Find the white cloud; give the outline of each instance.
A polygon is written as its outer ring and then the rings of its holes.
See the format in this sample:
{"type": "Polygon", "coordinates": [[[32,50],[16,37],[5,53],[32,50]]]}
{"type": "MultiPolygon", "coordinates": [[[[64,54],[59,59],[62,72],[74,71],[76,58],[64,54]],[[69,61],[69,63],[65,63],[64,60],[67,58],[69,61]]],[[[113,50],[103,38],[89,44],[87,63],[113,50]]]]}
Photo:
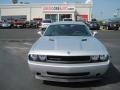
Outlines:
{"type": "Polygon", "coordinates": [[[85,4],[93,4],[93,0],[86,0],[85,4]]]}

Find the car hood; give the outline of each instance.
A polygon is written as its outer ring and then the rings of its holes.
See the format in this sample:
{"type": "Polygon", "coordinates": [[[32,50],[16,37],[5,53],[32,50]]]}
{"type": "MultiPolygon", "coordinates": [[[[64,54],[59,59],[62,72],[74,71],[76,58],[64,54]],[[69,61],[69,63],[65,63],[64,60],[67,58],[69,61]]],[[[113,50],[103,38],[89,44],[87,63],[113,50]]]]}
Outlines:
{"type": "Polygon", "coordinates": [[[107,54],[107,52],[105,48],[101,43],[101,42],[97,40],[97,39],[92,36],[85,37],[81,36],[44,36],[40,38],[32,47],[30,51],[30,53],[35,54],[50,55],[69,55],[67,54],[76,55],[91,55],[95,54],[93,55],[98,54],[107,54]]]}

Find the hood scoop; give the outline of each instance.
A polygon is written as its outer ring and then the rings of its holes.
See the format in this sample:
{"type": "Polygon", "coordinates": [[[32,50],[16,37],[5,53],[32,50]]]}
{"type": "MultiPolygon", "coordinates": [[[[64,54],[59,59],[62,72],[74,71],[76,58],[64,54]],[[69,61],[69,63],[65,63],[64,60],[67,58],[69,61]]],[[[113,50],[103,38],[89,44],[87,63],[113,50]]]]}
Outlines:
{"type": "Polygon", "coordinates": [[[83,39],[80,41],[87,41],[87,39],[83,39]]]}
{"type": "Polygon", "coordinates": [[[56,41],[52,38],[49,38],[49,41],[56,41]]]}

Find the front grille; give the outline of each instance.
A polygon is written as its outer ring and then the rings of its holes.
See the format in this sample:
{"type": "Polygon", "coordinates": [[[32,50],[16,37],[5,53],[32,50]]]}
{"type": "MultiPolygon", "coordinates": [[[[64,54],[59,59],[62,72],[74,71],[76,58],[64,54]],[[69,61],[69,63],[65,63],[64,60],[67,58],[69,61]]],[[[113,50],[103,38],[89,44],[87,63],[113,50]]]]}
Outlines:
{"type": "Polygon", "coordinates": [[[89,63],[90,61],[90,56],[47,56],[47,60],[48,62],[57,63],[89,63]]]}

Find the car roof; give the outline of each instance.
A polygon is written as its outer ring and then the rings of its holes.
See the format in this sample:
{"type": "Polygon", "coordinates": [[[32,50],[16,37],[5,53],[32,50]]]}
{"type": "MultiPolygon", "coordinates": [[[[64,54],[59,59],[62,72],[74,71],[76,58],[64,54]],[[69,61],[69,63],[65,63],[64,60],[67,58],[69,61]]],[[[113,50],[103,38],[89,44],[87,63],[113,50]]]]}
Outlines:
{"type": "Polygon", "coordinates": [[[55,22],[50,25],[62,24],[76,24],[85,25],[85,23],[84,23],[80,21],[81,22],[71,21],[62,21],[58,22],[55,22]]]}

